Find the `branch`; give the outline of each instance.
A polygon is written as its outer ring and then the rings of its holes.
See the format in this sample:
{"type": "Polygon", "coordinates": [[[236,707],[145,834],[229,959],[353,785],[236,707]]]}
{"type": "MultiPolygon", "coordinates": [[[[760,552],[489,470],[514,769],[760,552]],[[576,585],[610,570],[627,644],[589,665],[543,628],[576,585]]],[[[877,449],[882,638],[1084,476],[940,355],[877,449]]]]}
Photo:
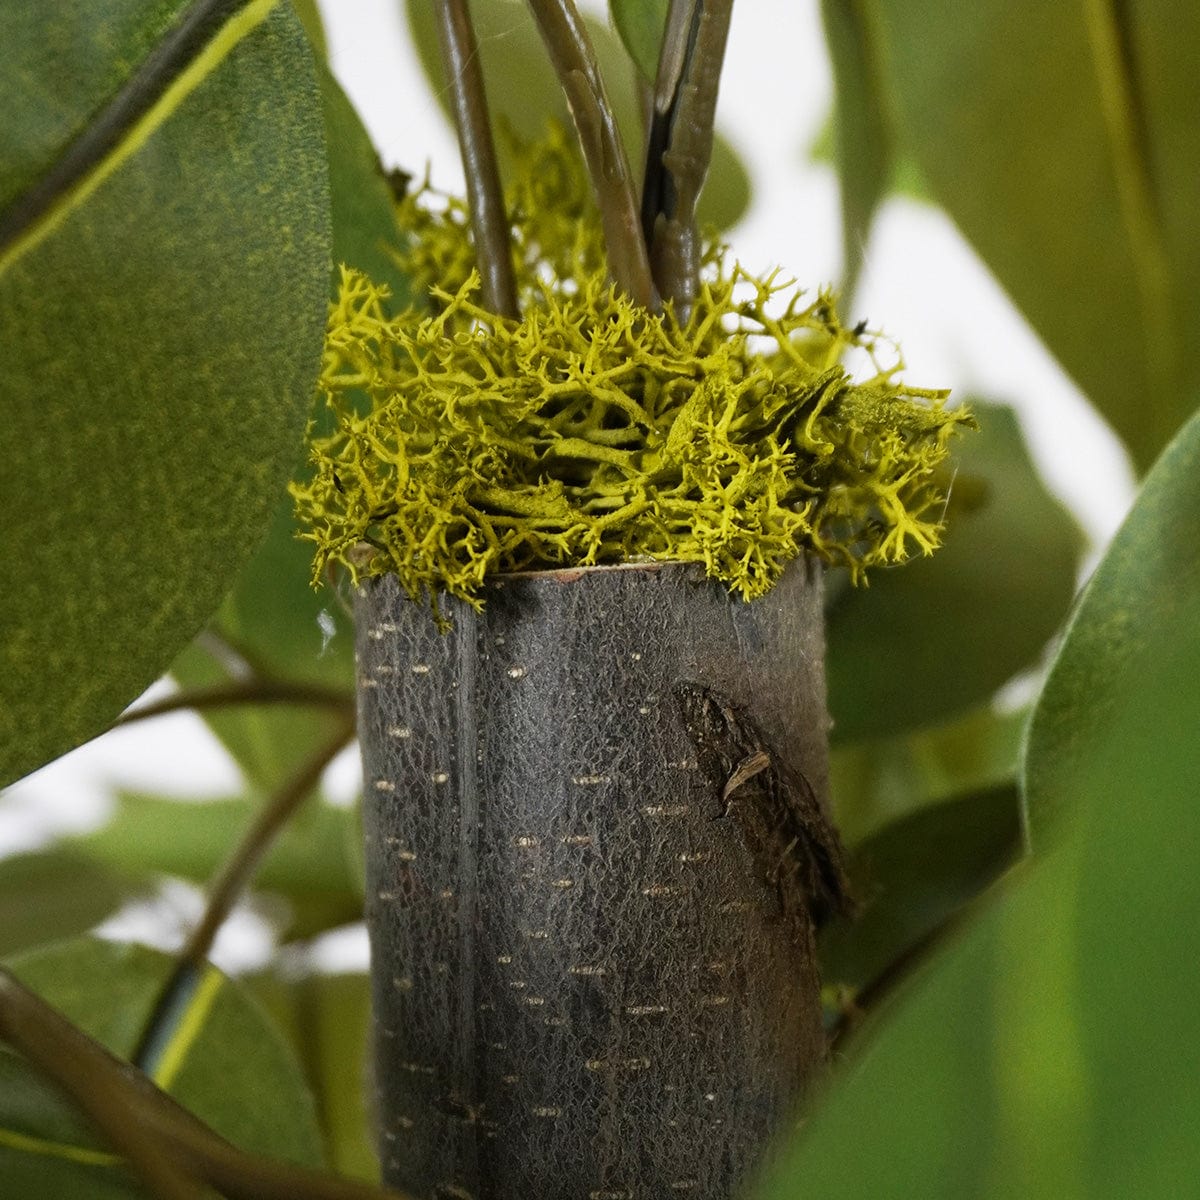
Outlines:
{"type": "Polygon", "coordinates": [[[80,1054],[72,1036],[63,1034],[64,1019],[4,970],[0,967],[0,1039],[12,1045],[65,1093],[160,1200],[201,1200],[201,1189],[163,1155],[161,1147],[148,1138],[140,1122],[133,1118],[129,1097],[112,1071],[94,1070],[87,1054],[80,1054]]]}
{"type": "Polygon", "coordinates": [[[465,176],[485,308],[508,318],[520,319],[510,246],[510,227],[503,198],[489,118],[485,87],[467,0],[435,0],[439,39],[446,76],[450,88],[465,176]]]}
{"type": "Polygon", "coordinates": [[[628,160],[604,86],[586,28],[572,0],[529,0],[530,7],[566,95],[595,192],[603,225],[610,269],[617,286],[640,306],[657,308],[658,298],[651,275],[646,244],[642,232],[628,160]]]}
{"type": "Polygon", "coordinates": [[[331,708],[342,711],[352,711],[355,703],[353,695],[342,689],[258,677],[184,690],[124,714],[112,725],[114,729],[182,710],[205,710],[237,705],[282,704],[331,708]]]}
{"type": "Polygon", "coordinates": [[[711,159],[716,105],[733,0],[671,0],[659,64],[649,132],[641,214],[642,224],[655,282],[664,300],[674,302],[677,320],[685,323],[698,290],[699,262],[696,208],[711,159]]]}
{"type": "Polygon", "coordinates": [[[192,1200],[204,1194],[197,1185],[203,1184],[231,1200],[404,1200],[400,1194],[249,1154],[227,1142],[142,1074],[84,1033],[7,971],[0,967],[0,1038],[18,1050],[34,1067],[53,1080],[95,1124],[121,1154],[126,1157],[161,1200],[192,1200]],[[161,1171],[152,1180],[146,1171],[161,1171]]]}
{"type": "Polygon", "coordinates": [[[352,717],[340,724],[334,736],[311,755],[268,801],[211,883],[204,914],[178,954],[177,961],[154,1007],[134,1056],[134,1062],[143,1068],[158,1049],[163,1025],[190,993],[217,933],[268,849],[287,821],[318,784],[324,769],[353,738],[354,724],[352,717]]]}

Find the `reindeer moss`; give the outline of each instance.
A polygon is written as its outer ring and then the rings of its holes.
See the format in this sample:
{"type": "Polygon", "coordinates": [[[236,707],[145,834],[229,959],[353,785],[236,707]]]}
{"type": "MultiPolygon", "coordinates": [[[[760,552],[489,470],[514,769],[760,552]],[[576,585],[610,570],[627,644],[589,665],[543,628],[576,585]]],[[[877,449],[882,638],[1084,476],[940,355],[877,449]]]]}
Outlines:
{"type": "Polygon", "coordinates": [[[317,546],[315,574],[338,561],[357,577],[393,572],[413,598],[444,591],[478,605],[484,577],[495,572],[646,560],[694,561],[748,600],[767,592],[789,561],[806,550],[861,577],[868,568],[935,550],[946,499],[947,440],[970,416],[943,408],[946,393],[907,388],[875,361],[876,336],[840,325],[828,293],[809,300],[775,273],[759,279],[710,247],[699,297],[685,326],[633,306],[606,281],[601,234],[580,165],[557,130],[546,144],[529,149],[509,201],[523,320],[514,324],[481,309],[464,205],[424,188],[401,206],[412,240],[404,265],[425,305],[391,313],[387,289],[346,270],[329,321],[321,389],[335,421],[332,434],[312,437],[313,477],[292,488],[305,533],[317,546]],[[875,373],[857,384],[838,363],[850,346],[866,349],[875,373]]]}

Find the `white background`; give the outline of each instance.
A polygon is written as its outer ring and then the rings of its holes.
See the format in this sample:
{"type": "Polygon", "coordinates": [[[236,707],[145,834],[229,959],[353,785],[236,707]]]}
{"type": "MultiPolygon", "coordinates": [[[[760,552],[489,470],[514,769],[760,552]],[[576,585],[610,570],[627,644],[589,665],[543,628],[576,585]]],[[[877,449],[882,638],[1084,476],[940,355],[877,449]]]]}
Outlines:
{"type": "MultiPolygon", "coordinates": [[[[1019,411],[1034,454],[1050,485],[1078,515],[1093,544],[1093,558],[1115,529],[1133,496],[1132,476],[1123,450],[1037,339],[945,215],[911,200],[895,199],[883,206],[866,248],[866,266],[851,321],[866,315],[902,344],[909,382],[1007,402],[1019,411]]],[[[842,266],[837,184],[832,169],[809,162],[807,150],[825,120],[831,100],[831,81],[815,0],[740,0],[735,8],[717,121],[750,168],[754,189],[753,208],[728,239],[750,270],[781,264],[807,287],[837,280],[842,266]]],[[[0,798],[0,853],[36,847],[57,833],[92,827],[106,818],[115,786],[189,796],[232,794],[240,788],[238,771],[199,720],[184,713],[109,735],[16,784],[0,798]]],[[[460,190],[463,178],[452,133],[427,86],[407,38],[400,0],[321,0],[333,69],[359,109],[386,163],[421,174],[427,161],[440,188],[460,190]]],[[[183,921],[199,911],[200,895],[189,888],[171,888],[155,906],[125,915],[112,930],[171,945],[183,921]]],[[[243,911],[218,942],[217,959],[228,966],[248,965],[265,955],[268,945],[262,924],[243,911]]],[[[328,941],[326,961],[346,966],[365,962],[365,940],[355,931],[328,941]]],[[[328,790],[343,801],[353,795],[357,779],[355,758],[348,754],[333,767],[328,790]]],[[[504,55],[503,38],[480,47],[484,55],[504,55]]],[[[603,16],[603,2],[583,0],[582,8],[603,16]]]]}

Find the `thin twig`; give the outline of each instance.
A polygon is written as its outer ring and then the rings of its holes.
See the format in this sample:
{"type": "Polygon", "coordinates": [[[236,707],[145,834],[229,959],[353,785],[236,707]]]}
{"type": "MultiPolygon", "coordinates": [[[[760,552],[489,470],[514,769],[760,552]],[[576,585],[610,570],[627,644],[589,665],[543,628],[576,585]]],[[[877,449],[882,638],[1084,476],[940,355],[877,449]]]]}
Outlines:
{"type": "Polygon", "coordinates": [[[520,317],[512,262],[510,226],[504,202],[489,117],[483,76],[467,0],[435,0],[439,39],[454,111],[465,177],[485,308],[514,320],[520,317]]]}
{"type": "Polygon", "coordinates": [[[601,213],[610,270],[618,287],[640,306],[656,309],[658,304],[626,153],[584,23],[571,0],[528,0],[570,107],[601,213]]]}
{"type": "Polygon", "coordinates": [[[679,322],[685,322],[698,289],[699,259],[696,208],[711,159],[716,105],[733,0],[671,0],[655,86],[654,109],[649,128],[641,217],[655,283],[664,301],[672,301],[679,322]]]}
{"type": "Polygon", "coordinates": [[[256,677],[243,680],[235,680],[184,690],[123,714],[111,728],[118,728],[182,710],[207,710],[238,705],[255,705],[278,704],[330,708],[345,712],[352,711],[355,703],[353,694],[346,690],[318,685],[256,677]]]}
{"type": "MultiPolygon", "coordinates": [[[[4,969],[0,967],[0,1038],[18,1050],[35,1068],[49,1077],[92,1119],[117,1150],[139,1171],[150,1153],[156,1162],[168,1164],[174,1179],[202,1183],[231,1200],[403,1200],[402,1194],[245,1153],[225,1140],[142,1074],[83,1032],[4,969]]],[[[185,1192],[158,1190],[159,1196],[192,1198],[200,1194],[195,1188],[185,1192]]]]}
{"type": "Polygon", "coordinates": [[[186,941],[152,1011],[133,1059],[144,1070],[161,1042],[161,1026],[191,991],[216,935],[271,844],[286,822],[317,785],[324,770],[353,737],[354,722],[352,718],[340,723],[334,735],[306,760],[266,803],[209,886],[206,907],[201,919],[186,941]]]}

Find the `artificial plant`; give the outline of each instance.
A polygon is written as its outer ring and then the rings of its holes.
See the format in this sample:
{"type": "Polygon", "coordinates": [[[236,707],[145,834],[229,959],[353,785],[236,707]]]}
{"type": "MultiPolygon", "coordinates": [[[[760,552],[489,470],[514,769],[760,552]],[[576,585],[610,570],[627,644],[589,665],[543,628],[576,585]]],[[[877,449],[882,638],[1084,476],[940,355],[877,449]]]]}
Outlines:
{"type": "MultiPolygon", "coordinates": [[[[391,287],[397,311],[422,296],[398,268],[394,192],[349,104],[283,3],[119,1],[102,7],[1,5],[0,313],[7,462],[0,474],[0,761],[11,781],[108,728],[144,686],[170,667],[183,691],[125,720],[195,705],[232,750],[247,779],[247,794],[214,806],[123,795],[107,830],[0,861],[0,941],[6,957],[0,1016],[0,1188],[25,1196],[196,1195],[201,1178],[226,1195],[372,1195],[375,1189],[263,1164],[260,1153],[376,1179],[361,1083],[365,979],[312,972],[299,945],[362,910],[354,816],[311,800],[270,837],[351,733],[353,667],[342,636],[319,653],[335,605],[315,596],[281,485],[300,461],[299,433],[319,368],[331,257],[391,287]],[[207,937],[191,941],[192,962],[76,936],[151,887],[159,872],[203,882],[230,853],[237,822],[253,826],[249,848],[266,852],[255,889],[293,953],[252,977],[233,981],[204,964],[207,937]],[[239,1151],[205,1132],[127,1066],[169,977],[188,984],[142,1065],[239,1151]]],[[[845,1063],[763,1194],[1119,1196],[1186,1192],[1197,1172],[1194,971],[1185,938],[1194,916],[1196,645],[1196,427],[1197,314],[1195,13],[1185,5],[986,3],[968,21],[946,0],[823,3],[838,100],[831,142],[846,213],[847,278],[853,278],[879,201],[901,190],[949,213],[1049,348],[1123,439],[1147,481],[1136,508],[1064,631],[1080,546],[1079,530],[1041,483],[1009,410],[973,400],[981,432],[961,440],[943,550],[855,590],[831,575],[827,592],[833,796],[862,913],[821,933],[827,1007],[845,1063]],[[1035,670],[1033,711],[995,708],[995,689],[1020,671],[1035,670]],[[1044,685],[1039,656],[1056,630],[1066,634],[1044,685]]],[[[473,0],[485,41],[504,31],[506,54],[480,56],[495,108],[531,140],[557,86],[523,9],[504,0],[473,0]]],[[[664,6],[613,2],[615,20],[644,76],[654,73],[664,6]]],[[[435,6],[411,0],[410,32],[427,62],[436,52],[435,6]]],[[[207,923],[210,929],[240,889],[254,855],[234,854],[207,923]]],[[[685,223],[668,237],[670,270],[698,261],[685,223]]],[[[482,307],[507,315],[504,278],[483,273],[482,307]]],[[[626,52],[607,29],[591,27],[602,63],[626,52]]],[[[321,43],[313,6],[299,4],[313,46],[321,43]]],[[[640,263],[613,271],[638,295],[640,263]]]]}

